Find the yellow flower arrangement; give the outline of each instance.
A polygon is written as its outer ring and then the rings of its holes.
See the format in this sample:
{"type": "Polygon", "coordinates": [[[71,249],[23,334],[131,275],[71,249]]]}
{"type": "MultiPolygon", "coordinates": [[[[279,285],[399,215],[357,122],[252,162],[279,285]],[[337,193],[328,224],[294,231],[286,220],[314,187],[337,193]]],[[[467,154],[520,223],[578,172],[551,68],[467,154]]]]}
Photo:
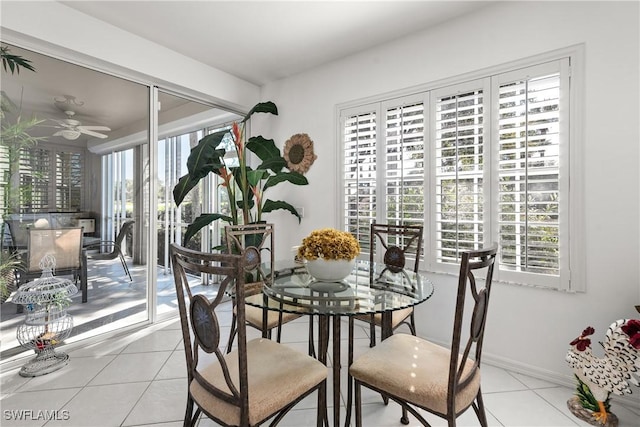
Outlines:
{"type": "Polygon", "coordinates": [[[302,244],[298,249],[298,257],[308,260],[314,260],[319,258],[327,260],[350,260],[356,257],[360,252],[360,245],[354,236],[350,233],[330,228],[325,228],[314,231],[308,236],[303,239],[302,244]]]}

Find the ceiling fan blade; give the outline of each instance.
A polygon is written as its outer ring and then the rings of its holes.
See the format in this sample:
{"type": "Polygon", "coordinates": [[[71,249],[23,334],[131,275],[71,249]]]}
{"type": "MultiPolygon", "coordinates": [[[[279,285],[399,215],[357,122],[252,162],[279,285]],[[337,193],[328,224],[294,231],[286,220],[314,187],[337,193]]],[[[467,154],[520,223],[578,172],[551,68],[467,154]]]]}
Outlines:
{"type": "Polygon", "coordinates": [[[100,131],[110,131],[112,130],[108,127],[104,126],[78,126],[78,129],[81,130],[100,131]]]}
{"type": "Polygon", "coordinates": [[[103,138],[107,138],[107,135],[92,131],[83,126],[82,126],[78,128],[78,131],[84,134],[98,138],[105,139],[103,138]]]}

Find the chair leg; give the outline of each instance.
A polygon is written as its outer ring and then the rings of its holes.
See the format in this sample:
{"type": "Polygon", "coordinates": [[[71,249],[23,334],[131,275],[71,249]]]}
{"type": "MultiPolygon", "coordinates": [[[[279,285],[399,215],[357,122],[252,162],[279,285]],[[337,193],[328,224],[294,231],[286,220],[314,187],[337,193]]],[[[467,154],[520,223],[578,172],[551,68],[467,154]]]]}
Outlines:
{"type": "Polygon", "coordinates": [[[359,381],[355,380],[355,411],[356,427],[362,427],[362,411],[361,390],[361,385],[359,381]]]}
{"type": "Polygon", "coordinates": [[[318,358],[316,356],[314,340],[314,334],[313,317],[312,315],[307,317],[309,317],[309,332],[308,351],[308,355],[314,358],[318,358]]]}
{"type": "Polygon", "coordinates": [[[487,422],[485,409],[484,407],[482,395],[480,389],[476,397],[477,404],[477,408],[474,404],[474,409],[478,418],[479,421],[482,427],[487,427],[488,423],[487,422]]]}
{"type": "Polygon", "coordinates": [[[183,427],[191,427],[195,425],[197,418],[199,414],[198,410],[194,415],[193,411],[194,407],[194,402],[190,395],[189,394],[187,401],[187,405],[184,418],[183,427]]]}
{"type": "Polygon", "coordinates": [[[374,315],[371,315],[370,324],[370,348],[375,347],[376,343],[376,339],[375,334],[376,334],[375,329],[374,315]]]}
{"type": "Polygon", "coordinates": [[[236,321],[237,321],[235,313],[232,316],[231,329],[229,337],[229,339],[227,347],[227,353],[230,353],[231,351],[234,339],[237,332],[236,321]]]}
{"type": "Polygon", "coordinates": [[[415,322],[414,311],[412,311],[410,315],[410,320],[409,327],[412,335],[415,336],[416,336],[416,331],[415,322]]]}
{"type": "Polygon", "coordinates": [[[400,421],[403,425],[408,425],[410,421],[409,420],[408,416],[408,412],[405,406],[402,406],[402,415],[400,421]]]}
{"type": "Polygon", "coordinates": [[[121,261],[123,268],[125,271],[125,272],[129,278],[130,281],[133,281],[125,259],[121,251],[119,251],[119,257],[121,261]]]}
{"type": "Polygon", "coordinates": [[[318,395],[317,404],[317,421],[316,423],[317,427],[321,427],[328,424],[328,413],[327,408],[326,391],[327,387],[325,379],[317,391],[318,395]]]}

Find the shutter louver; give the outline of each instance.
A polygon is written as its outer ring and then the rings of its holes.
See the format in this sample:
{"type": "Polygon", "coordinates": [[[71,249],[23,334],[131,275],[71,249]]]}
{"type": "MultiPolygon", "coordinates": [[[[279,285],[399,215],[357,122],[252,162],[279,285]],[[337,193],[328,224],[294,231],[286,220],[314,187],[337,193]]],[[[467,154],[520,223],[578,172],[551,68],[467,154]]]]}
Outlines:
{"type": "Polygon", "coordinates": [[[46,212],[51,210],[49,195],[49,183],[51,170],[50,151],[43,149],[35,147],[31,148],[26,148],[21,150],[20,165],[20,213],[41,212],[46,212]]]}
{"type": "Polygon", "coordinates": [[[385,179],[386,193],[386,215],[388,224],[405,225],[422,225],[424,220],[424,103],[418,103],[389,109],[386,113],[386,175],[385,179]]]}
{"type": "Polygon", "coordinates": [[[499,164],[498,168],[499,184],[499,216],[498,221],[501,251],[500,267],[504,270],[559,275],[559,162],[560,76],[556,73],[532,78],[527,78],[501,84],[499,88],[499,164]]]}
{"type": "Polygon", "coordinates": [[[344,164],[344,209],[345,229],[354,235],[358,240],[363,252],[368,252],[370,229],[370,225],[376,216],[376,112],[370,112],[344,118],[343,130],[344,164]]]}
{"type": "Polygon", "coordinates": [[[483,90],[475,90],[460,94],[437,97],[435,103],[435,177],[436,181],[435,192],[436,261],[444,263],[459,263],[462,251],[476,249],[483,245],[484,221],[483,207],[484,201],[483,190],[484,155],[483,148],[484,117],[483,90]]]}
{"type": "Polygon", "coordinates": [[[80,153],[74,152],[56,152],[56,209],[59,211],[80,211],[82,207],[83,171],[83,157],[80,153]]]}

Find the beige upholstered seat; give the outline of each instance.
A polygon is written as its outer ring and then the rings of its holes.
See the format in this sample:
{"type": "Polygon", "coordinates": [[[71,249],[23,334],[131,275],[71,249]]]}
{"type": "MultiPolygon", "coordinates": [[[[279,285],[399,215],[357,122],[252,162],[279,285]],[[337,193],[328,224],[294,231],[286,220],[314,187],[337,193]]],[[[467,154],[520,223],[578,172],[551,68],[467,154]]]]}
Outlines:
{"type": "Polygon", "coordinates": [[[400,404],[403,410],[402,423],[408,425],[407,411],[415,416],[422,425],[430,426],[416,408],[424,409],[447,420],[450,427],[456,425],[456,418],[470,407],[474,409],[482,427],[487,425],[480,385],[480,366],[483,340],[497,246],[464,253],[461,260],[451,348],[439,346],[419,337],[403,334],[393,335],[365,353],[350,366],[349,372],[355,383],[356,425],[362,427],[361,387],[365,386],[400,404]],[[482,289],[473,274],[480,269],[486,269],[482,289]],[[471,303],[465,319],[465,299],[471,303]]]}
{"type": "Polygon", "coordinates": [[[180,314],[186,360],[188,389],[184,426],[192,426],[197,423],[200,415],[204,414],[219,424],[226,426],[255,426],[272,419],[271,425],[276,425],[287,412],[306,396],[317,390],[317,425],[321,426],[326,419],[326,385],[327,367],[315,359],[266,338],[257,339],[247,342],[245,313],[244,282],[246,260],[243,255],[198,252],[173,244],[170,248],[180,314]],[[235,289],[237,317],[237,350],[225,354],[222,350],[223,341],[218,314],[225,299],[225,294],[232,285],[235,289]],[[211,300],[201,294],[192,294],[187,270],[192,282],[199,283],[199,276],[206,273],[221,279],[217,294],[211,300]]]}
{"type": "MultiPolygon", "coordinates": [[[[448,349],[411,335],[405,334],[395,334],[379,344],[356,361],[351,367],[351,374],[374,388],[382,389],[409,403],[422,407],[427,407],[441,413],[447,413],[446,401],[448,382],[448,372],[450,360],[448,349]]],[[[470,405],[478,392],[480,384],[480,371],[471,359],[467,359],[464,375],[471,371],[474,372],[472,381],[460,390],[456,390],[456,411],[460,411],[470,405]]]]}
{"type": "MultiPolygon", "coordinates": [[[[326,367],[306,355],[267,339],[255,339],[247,343],[248,388],[249,398],[249,425],[254,425],[286,407],[299,396],[304,395],[315,388],[317,384],[325,380],[327,373],[326,367]]],[[[228,425],[240,425],[240,408],[213,396],[196,381],[190,384],[190,391],[197,405],[205,411],[216,415],[219,420],[228,425]]],[[[201,373],[205,379],[215,386],[228,391],[219,363],[213,363],[201,373]]],[[[225,355],[232,380],[238,378],[238,352],[234,351],[225,355]]]]}
{"type": "MultiPolygon", "coordinates": [[[[273,310],[267,310],[267,321],[265,327],[268,330],[272,330],[278,327],[280,323],[284,324],[300,317],[300,314],[288,313],[283,313],[273,310]]],[[[263,327],[263,309],[258,307],[246,305],[246,320],[249,325],[261,331],[263,327]]],[[[236,310],[234,307],[234,314],[236,314],[236,310]]]]}

